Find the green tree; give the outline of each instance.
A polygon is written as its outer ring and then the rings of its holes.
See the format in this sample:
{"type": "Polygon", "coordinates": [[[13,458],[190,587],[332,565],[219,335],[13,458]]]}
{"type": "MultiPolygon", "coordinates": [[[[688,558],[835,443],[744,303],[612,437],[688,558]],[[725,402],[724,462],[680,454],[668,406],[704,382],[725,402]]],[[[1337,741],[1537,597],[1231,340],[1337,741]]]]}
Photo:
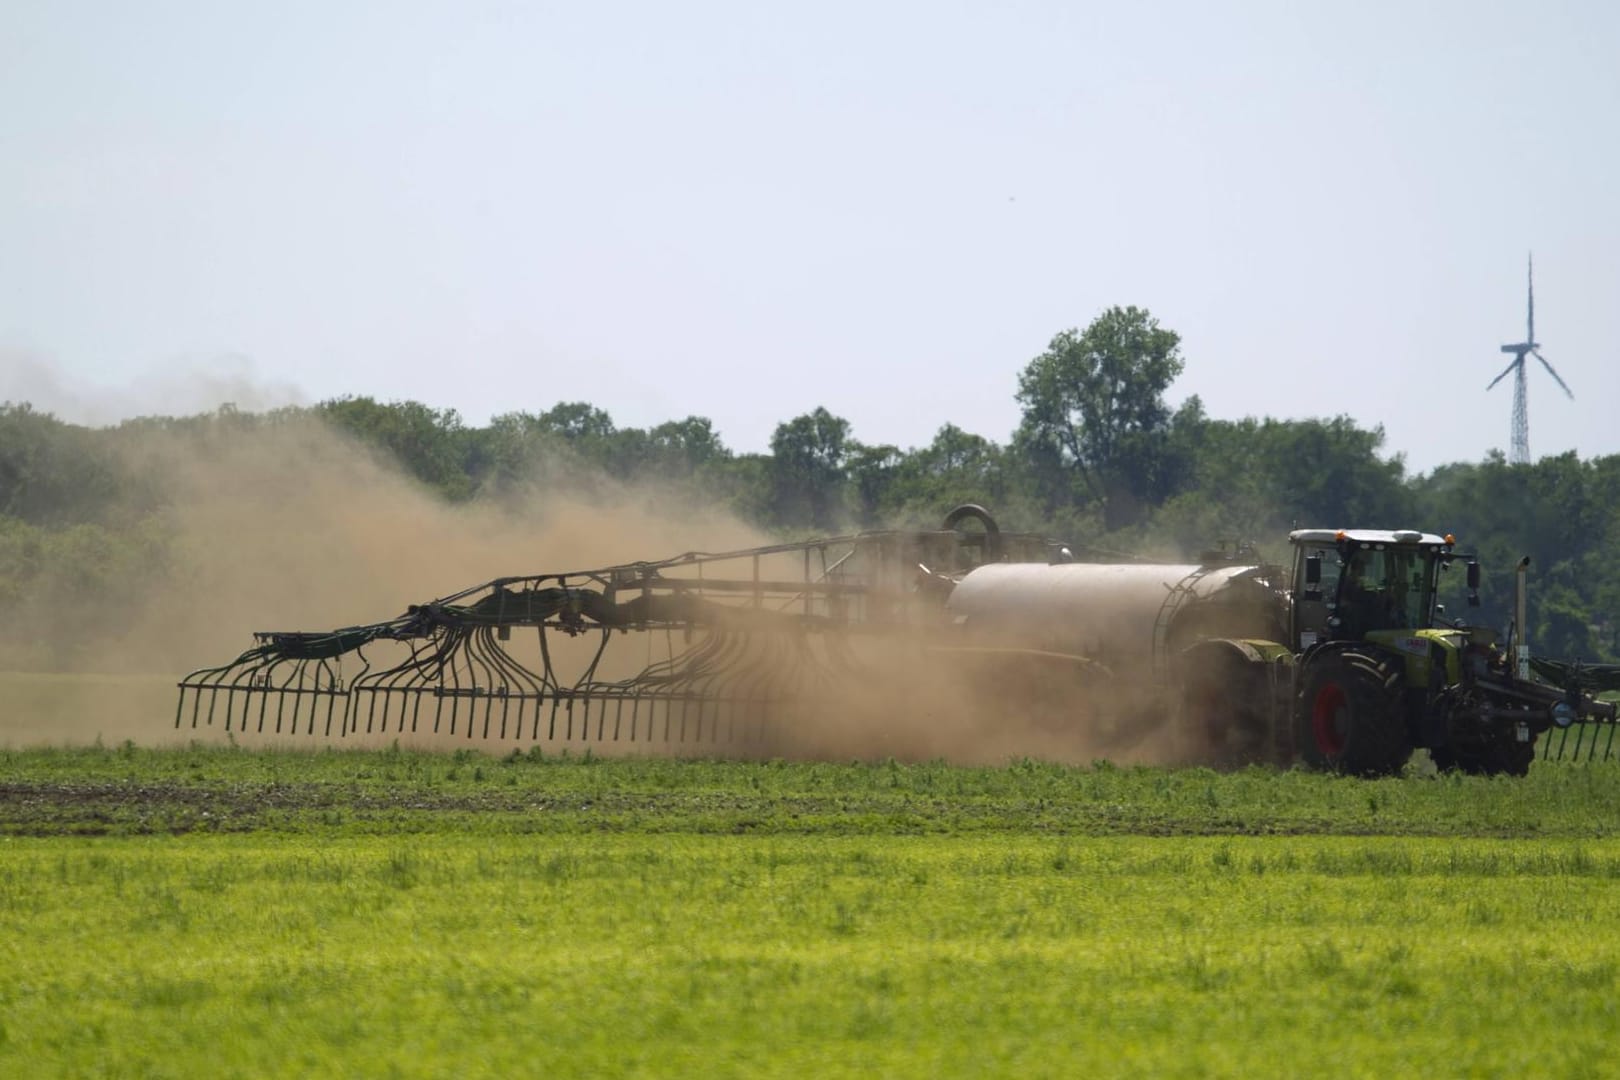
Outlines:
{"type": "Polygon", "coordinates": [[[917,472],[927,476],[946,479],[959,483],[986,484],[992,482],[999,463],[999,448],[992,441],[968,432],[953,424],[947,423],[938,429],[930,445],[909,455],[917,472]]]}
{"type": "Polygon", "coordinates": [[[1134,523],[1167,494],[1166,455],[1171,414],[1162,394],[1183,369],[1177,333],[1163,328],[1145,309],[1113,307],[1100,314],[1083,332],[1072,329],[1057,334],[1044,353],[1032,360],[1020,375],[1017,399],[1023,408],[1022,442],[1049,465],[1057,462],[1077,475],[1084,494],[1102,507],[1106,527],[1111,530],[1134,523]]]}
{"type": "Polygon", "coordinates": [[[778,425],[771,439],[772,516],[776,525],[807,525],[825,529],[835,527],[844,516],[843,490],[847,479],[846,465],[851,447],[848,420],[832,415],[825,407],[817,407],[814,411],[778,425]]]}
{"type": "Polygon", "coordinates": [[[716,466],[731,456],[708,419],[703,417],[690,416],[680,421],[667,421],[649,430],[648,437],[652,460],[661,471],[681,475],[689,475],[716,466]]]}
{"type": "Polygon", "coordinates": [[[976,502],[1003,509],[1007,501],[1003,450],[992,441],[948,423],[939,428],[930,444],[899,455],[893,467],[893,478],[886,495],[884,510],[887,519],[914,524],[936,524],[947,508],[966,502],[976,502]]]}
{"type": "Polygon", "coordinates": [[[848,466],[847,470],[856,501],[855,514],[858,521],[864,526],[873,526],[881,523],[892,505],[894,492],[905,456],[896,446],[886,444],[870,446],[851,440],[847,456],[848,466]]]}
{"type": "Polygon", "coordinates": [[[467,469],[466,453],[468,445],[460,415],[455,409],[435,409],[415,401],[380,403],[369,397],[346,397],[319,403],[316,414],[365,443],[388,452],[412,475],[449,499],[462,499],[474,494],[475,484],[467,469]]]}
{"type": "Polygon", "coordinates": [[[1412,482],[1412,495],[1425,518],[1441,531],[1454,532],[1462,549],[1477,551],[1484,566],[1483,608],[1469,615],[1470,620],[1503,629],[1511,617],[1516,563],[1529,555],[1529,640],[1534,653],[1572,659],[1613,660],[1619,652],[1615,621],[1620,598],[1620,456],[1582,462],[1573,452],[1544,458],[1530,465],[1508,463],[1495,451],[1483,463],[1445,465],[1412,482]]]}
{"type": "Polygon", "coordinates": [[[108,447],[108,433],[67,423],[50,414],[36,411],[27,403],[0,403],[0,513],[34,523],[55,525],[89,521],[104,521],[124,490],[127,472],[108,447]]]}
{"type": "Polygon", "coordinates": [[[610,438],[617,430],[608,412],[584,402],[561,402],[537,418],[537,426],[543,430],[550,431],[574,443],[592,439],[603,440],[610,438]]]}

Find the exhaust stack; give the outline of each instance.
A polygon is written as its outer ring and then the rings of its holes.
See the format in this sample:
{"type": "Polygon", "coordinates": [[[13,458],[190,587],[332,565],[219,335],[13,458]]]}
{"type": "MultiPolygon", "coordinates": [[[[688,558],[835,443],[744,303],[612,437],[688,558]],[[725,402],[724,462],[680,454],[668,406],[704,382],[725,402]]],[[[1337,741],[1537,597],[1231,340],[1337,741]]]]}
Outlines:
{"type": "Polygon", "coordinates": [[[1516,678],[1526,680],[1530,678],[1530,650],[1527,637],[1527,577],[1531,559],[1527,555],[1521,558],[1516,569],[1514,628],[1513,641],[1516,678]]]}

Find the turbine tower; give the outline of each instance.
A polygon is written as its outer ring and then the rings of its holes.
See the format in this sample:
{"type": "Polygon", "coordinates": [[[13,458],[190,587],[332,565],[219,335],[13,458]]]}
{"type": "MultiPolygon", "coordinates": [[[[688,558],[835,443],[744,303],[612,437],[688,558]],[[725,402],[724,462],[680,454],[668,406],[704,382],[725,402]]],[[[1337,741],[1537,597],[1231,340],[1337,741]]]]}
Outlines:
{"type": "Polygon", "coordinates": [[[1511,372],[1515,375],[1511,444],[1509,464],[1530,464],[1527,405],[1526,355],[1534,355],[1571,400],[1574,396],[1572,391],[1540,352],[1534,333],[1533,256],[1527,265],[1527,331],[1525,340],[1521,343],[1501,345],[1501,352],[1513,354],[1515,359],[1487,386],[1487,390],[1492,388],[1511,372]]]}

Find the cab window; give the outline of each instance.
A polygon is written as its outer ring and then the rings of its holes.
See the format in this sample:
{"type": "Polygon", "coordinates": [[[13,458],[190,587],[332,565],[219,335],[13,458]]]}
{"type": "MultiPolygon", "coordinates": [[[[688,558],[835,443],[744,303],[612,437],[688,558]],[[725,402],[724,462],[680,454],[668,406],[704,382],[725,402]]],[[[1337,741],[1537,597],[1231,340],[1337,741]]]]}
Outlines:
{"type": "Polygon", "coordinates": [[[1362,633],[1371,630],[1416,628],[1424,625],[1427,611],[1429,562],[1422,553],[1408,548],[1387,547],[1382,549],[1363,548],[1352,552],[1342,569],[1344,581],[1338,594],[1340,613],[1362,633]]]}

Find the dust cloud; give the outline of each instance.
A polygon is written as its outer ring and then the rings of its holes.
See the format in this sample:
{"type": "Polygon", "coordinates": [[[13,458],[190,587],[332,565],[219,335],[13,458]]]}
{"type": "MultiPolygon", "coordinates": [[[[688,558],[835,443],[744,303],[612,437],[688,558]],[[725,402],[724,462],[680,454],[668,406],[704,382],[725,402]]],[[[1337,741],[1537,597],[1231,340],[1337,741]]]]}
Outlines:
{"type": "Polygon", "coordinates": [[[782,757],[813,760],[892,759],[905,762],[944,760],[960,764],[997,765],[1022,757],[1082,765],[1102,758],[1118,763],[1161,763],[1181,759],[1183,750],[1172,742],[1160,703],[1114,680],[1106,669],[1081,663],[1073,657],[1004,648],[967,646],[947,638],[943,642],[873,641],[864,644],[861,667],[811,703],[809,721],[784,729],[772,749],[782,757]]]}
{"type": "MultiPolygon", "coordinates": [[[[125,447],[132,473],[158,480],[163,504],[158,527],[167,538],[126,591],[134,607],[88,625],[81,615],[54,621],[51,603],[30,604],[30,633],[51,670],[0,672],[0,745],[120,743],[159,745],[227,739],[223,725],[176,726],[176,679],[187,671],[227,663],[252,644],[255,630],[326,630],[387,620],[418,604],[500,577],[573,571],[699,551],[730,551],[773,541],[714,508],[696,507],[667,492],[633,488],[554,466],[517,494],[452,506],[356,444],[304,415],[273,423],[143,431],[125,447]]],[[[1022,756],[1064,761],[1163,759],[1167,753],[1157,718],[1115,688],[1100,670],[1068,659],[1021,655],[955,640],[944,615],[932,633],[893,637],[859,632],[742,636],[735,678],[797,686],[762,738],[738,744],[713,739],[625,741],[537,724],[501,739],[462,725],[455,731],[380,729],[343,738],[235,730],[228,736],[246,745],[468,747],[493,753],[538,747],[546,751],[839,760],[886,758],[996,764],[1022,756]]],[[[624,678],[702,645],[703,632],[614,634],[598,678],[624,678]]],[[[556,642],[558,668],[577,670],[594,655],[590,636],[556,642]]]]}
{"type": "Polygon", "coordinates": [[[227,404],[248,413],[308,404],[308,396],[293,384],[265,378],[250,357],[237,354],[203,357],[169,358],[161,367],[135,373],[120,385],[96,384],[65,376],[47,353],[10,346],[0,346],[0,401],[29,402],[39,411],[51,413],[64,421],[92,426],[114,424],[125,417],[151,415],[185,415],[208,412],[227,404]]]}
{"type": "Polygon", "coordinates": [[[69,597],[28,596],[17,606],[26,625],[10,628],[23,641],[0,666],[0,746],[133,740],[143,744],[176,741],[174,680],[187,671],[228,661],[251,645],[254,630],[324,630],[391,619],[413,603],[426,602],[500,576],[586,569],[696,549],[723,550],[766,542],[757,532],[723,515],[662,507],[660,494],[616,488],[601,477],[569,477],[564,471],[508,497],[452,506],[350,440],[305,416],[275,424],[141,432],[123,446],[131,472],[159,485],[164,506],[152,528],[165,536],[133,581],[122,581],[116,605],[109,599],[103,619],[86,619],[86,604],[69,597]],[[31,670],[14,671],[20,655],[31,670]]]}

